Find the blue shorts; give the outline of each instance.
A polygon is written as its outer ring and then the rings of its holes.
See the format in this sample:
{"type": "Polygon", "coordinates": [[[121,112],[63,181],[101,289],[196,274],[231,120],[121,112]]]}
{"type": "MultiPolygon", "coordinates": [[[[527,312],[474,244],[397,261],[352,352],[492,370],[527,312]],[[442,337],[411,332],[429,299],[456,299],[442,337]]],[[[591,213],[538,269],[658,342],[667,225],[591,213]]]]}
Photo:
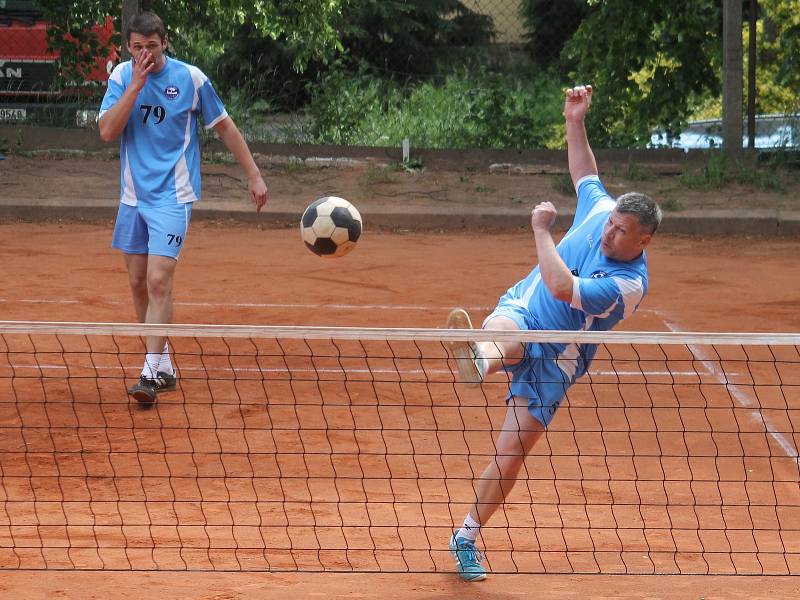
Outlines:
{"type": "Polygon", "coordinates": [[[170,257],[177,260],[184,245],[192,213],[192,203],[152,206],[147,206],[140,203],[136,206],[120,203],[111,245],[127,254],[144,254],[170,257]]]}
{"type": "MultiPolygon", "coordinates": [[[[529,413],[546,428],[554,417],[571,383],[558,366],[556,360],[559,349],[552,344],[532,343],[525,343],[525,357],[518,363],[505,367],[505,371],[512,375],[506,402],[514,397],[527,398],[529,413]]],[[[484,321],[483,326],[489,325],[492,318],[499,316],[510,318],[522,332],[541,329],[528,309],[503,297],[496,308],[484,321]]]]}

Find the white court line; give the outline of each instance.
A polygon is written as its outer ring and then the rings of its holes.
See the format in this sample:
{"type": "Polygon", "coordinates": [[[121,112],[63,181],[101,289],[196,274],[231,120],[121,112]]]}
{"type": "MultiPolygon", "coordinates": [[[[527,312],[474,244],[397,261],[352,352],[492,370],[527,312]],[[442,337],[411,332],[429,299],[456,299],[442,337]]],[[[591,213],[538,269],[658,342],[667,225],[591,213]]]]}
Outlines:
{"type": "MultiPolygon", "coordinates": [[[[174,301],[173,305],[180,306],[211,308],[253,308],[276,309],[294,309],[379,310],[417,311],[443,310],[449,311],[456,307],[455,305],[443,306],[391,304],[361,304],[327,303],[316,304],[312,303],[270,303],[196,302],[174,301]]],[[[87,303],[87,300],[69,299],[14,299],[0,298],[0,304],[15,304],[78,305],[87,303]]],[[[459,306],[466,310],[487,312],[494,309],[496,305],[486,306],[472,305],[474,306],[459,306]]],[[[116,305],[130,305],[130,301],[110,300],[103,300],[103,304],[116,305]]],[[[659,312],[645,308],[640,308],[637,312],[641,314],[657,314],[659,312]]]]}
{"type": "MultiPolygon", "coordinates": [[[[747,398],[736,384],[726,384],[725,372],[719,368],[714,359],[704,358],[701,347],[689,344],[687,345],[708,371],[721,384],[725,385],[730,389],[733,399],[743,408],[750,408],[750,403],[747,398]]],[[[767,420],[760,409],[754,408],[750,414],[753,420],[761,424],[767,432],[784,451],[788,456],[796,461],[800,460],[800,455],[794,445],[782,432],[776,430],[767,420]]],[[[681,332],[681,328],[669,320],[662,317],[663,321],[670,331],[681,332]]]]}
{"type": "MultiPolygon", "coordinates": [[[[452,374],[452,371],[444,369],[387,369],[375,368],[363,369],[346,367],[342,368],[335,368],[323,367],[314,369],[305,367],[291,368],[256,368],[223,366],[225,367],[178,367],[179,372],[206,372],[210,370],[227,370],[237,373],[331,373],[342,374],[346,373],[403,374],[452,374]]],[[[88,369],[99,372],[108,371],[134,371],[138,372],[140,367],[104,366],[83,366],[79,367],[47,364],[43,365],[23,365],[11,363],[12,369],[20,371],[37,371],[41,370],[64,371],[80,369],[88,369]]],[[[698,376],[695,371],[678,372],[674,371],[640,371],[590,371],[588,375],[595,376],[627,377],[656,376],[672,376],[676,375],[689,376],[698,376]]],[[[395,359],[400,361],[417,359],[395,359]]]]}
{"type": "MultiPolygon", "coordinates": [[[[340,310],[386,310],[409,311],[451,310],[455,306],[406,305],[400,304],[361,304],[327,303],[318,304],[310,303],[243,303],[227,302],[223,303],[207,302],[191,302],[173,301],[175,306],[228,309],[233,308],[289,309],[310,309],[317,310],[321,309],[340,310]]],[[[58,299],[54,300],[42,299],[8,299],[0,298],[0,303],[11,304],[79,305],[87,302],[83,300],[69,299],[58,299]]],[[[491,311],[494,306],[464,306],[465,310],[480,311],[491,311]]],[[[131,305],[130,301],[108,300],[103,300],[102,304],[117,305],[131,305]]]]}

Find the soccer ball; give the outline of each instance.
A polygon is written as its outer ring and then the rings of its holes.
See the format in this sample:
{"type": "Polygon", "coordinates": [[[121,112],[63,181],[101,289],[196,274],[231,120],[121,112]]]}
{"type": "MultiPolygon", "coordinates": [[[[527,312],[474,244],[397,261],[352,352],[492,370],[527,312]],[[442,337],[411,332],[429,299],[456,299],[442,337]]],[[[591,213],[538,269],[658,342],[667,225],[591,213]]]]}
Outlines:
{"type": "Polygon", "coordinates": [[[300,226],[302,238],[305,244],[314,254],[325,257],[340,257],[351,251],[359,238],[362,230],[362,221],[359,211],[345,199],[333,196],[327,196],[319,199],[309,205],[303,213],[300,226]]]}

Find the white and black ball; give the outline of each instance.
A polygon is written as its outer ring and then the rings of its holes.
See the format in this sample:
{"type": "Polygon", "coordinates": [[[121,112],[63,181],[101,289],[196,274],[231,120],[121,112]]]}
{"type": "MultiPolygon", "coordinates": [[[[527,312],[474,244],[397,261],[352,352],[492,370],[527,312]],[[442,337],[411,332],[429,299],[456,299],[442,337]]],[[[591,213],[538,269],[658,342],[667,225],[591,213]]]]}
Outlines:
{"type": "Polygon", "coordinates": [[[326,196],[315,201],[307,207],[302,216],[300,227],[302,238],[306,246],[316,255],[326,257],[341,257],[351,251],[355,246],[362,232],[362,220],[359,211],[349,202],[343,198],[332,196],[326,196]]]}

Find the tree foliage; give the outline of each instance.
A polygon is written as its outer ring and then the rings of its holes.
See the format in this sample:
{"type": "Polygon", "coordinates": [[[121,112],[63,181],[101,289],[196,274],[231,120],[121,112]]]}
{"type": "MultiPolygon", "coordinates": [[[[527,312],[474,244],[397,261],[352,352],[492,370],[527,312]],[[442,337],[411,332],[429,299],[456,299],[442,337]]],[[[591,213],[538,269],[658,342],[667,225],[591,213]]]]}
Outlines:
{"type": "Polygon", "coordinates": [[[308,60],[301,74],[295,69],[297,49],[283,34],[275,38],[265,37],[249,22],[241,25],[225,45],[225,51],[205,66],[215,73],[215,81],[219,86],[244,88],[254,97],[269,98],[272,106],[279,110],[296,110],[310,101],[313,90],[309,89],[309,82],[317,82],[320,76],[331,70],[342,70],[355,74],[369,73],[373,77],[405,82],[426,78],[436,72],[438,64],[463,46],[484,45],[491,40],[491,19],[468,10],[460,0],[360,0],[346,3],[339,18],[330,21],[338,31],[339,42],[335,51],[326,57],[308,60]]]}
{"type": "Polygon", "coordinates": [[[262,38],[282,41],[290,50],[294,68],[301,70],[312,60],[328,61],[336,50],[341,50],[340,38],[337,26],[342,16],[343,9],[351,0],[206,0],[202,1],[186,0],[152,0],[151,9],[163,18],[168,28],[179,41],[183,36],[191,35],[193,30],[202,29],[209,37],[225,43],[236,35],[239,30],[245,25],[262,38]]]}
{"type": "MultiPolygon", "coordinates": [[[[344,7],[350,0],[171,0],[155,0],[148,3],[151,9],[162,17],[173,41],[178,47],[187,46],[187,40],[207,40],[221,48],[245,24],[262,39],[280,39],[291,51],[294,69],[302,70],[310,60],[326,61],[341,47],[338,25],[344,7]]],[[[61,52],[62,65],[66,73],[79,74],[92,65],[96,56],[103,51],[98,36],[89,25],[104,22],[108,15],[114,19],[116,32],[121,30],[120,2],[112,0],[75,0],[69,3],[58,0],[37,0],[44,18],[49,24],[48,35],[51,47],[61,52]]],[[[115,42],[122,43],[118,33],[115,42]]]]}
{"type": "MultiPolygon", "coordinates": [[[[800,14],[796,0],[760,0],[759,5],[759,20],[757,24],[757,64],[756,77],[757,95],[756,100],[757,112],[770,113],[795,113],[800,111],[800,97],[797,92],[800,88],[800,14]]],[[[748,37],[745,30],[745,44],[748,37]]]]}
{"type": "MultiPolygon", "coordinates": [[[[83,0],[71,3],[55,0],[37,0],[36,4],[42,10],[42,17],[48,24],[47,32],[49,49],[59,54],[61,66],[59,84],[63,85],[72,82],[83,82],[96,64],[98,57],[109,56],[111,48],[103,43],[96,29],[89,25],[105,23],[108,16],[119,10],[118,4],[108,0],[83,0]]],[[[115,35],[112,39],[112,43],[119,44],[119,36],[115,35]]]]}
{"type": "Polygon", "coordinates": [[[688,117],[697,98],[705,94],[719,95],[720,89],[721,44],[720,40],[721,18],[720,3],[716,0],[635,0],[591,0],[597,9],[584,20],[563,51],[573,67],[569,77],[575,82],[592,83],[596,89],[595,102],[587,125],[591,138],[598,143],[609,145],[643,145],[649,140],[651,128],[661,126],[673,131],[679,129],[688,117]]]}
{"type": "Polygon", "coordinates": [[[468,9],[461,0],[361,0],[351,3],[346,9],[341,31],[345,60],[354,66],[364,63],[383,76],[397,77],[433,75],[438,64],[456,47],[483,46],[491,42],[493,35],[491,18],[468,9]]]}
{"type": "Polygon", "coordinates": [[[591,5],[585,0],[522,0],[520,7],[520,12],[526,26],[525,45],[526,50],[536,64],[546,68],[558,65],[564,47],[574,34],[582,22],[597,7],[591,5]]]}

